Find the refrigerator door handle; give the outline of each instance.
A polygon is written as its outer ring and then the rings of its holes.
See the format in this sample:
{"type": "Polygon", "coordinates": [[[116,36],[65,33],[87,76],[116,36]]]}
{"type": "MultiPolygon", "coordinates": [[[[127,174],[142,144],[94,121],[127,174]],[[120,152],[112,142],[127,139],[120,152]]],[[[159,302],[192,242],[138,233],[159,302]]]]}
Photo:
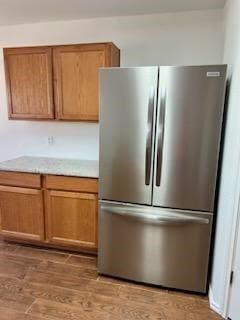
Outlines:
{"type": "Polygon", "coordinates": [[[155,88],[151,87],[148,103],[148,110],[147,129],[146,147],[145,160],[145,185],[150,185],[151,170],[152,160],[152,149],[153,133],[152,135],[153,129],[153,119],[154,113],[155,93],[155,88]]]}
{"type": "Polygon", "coordinates": [[[105,211],[106,212],[115,214],[126,217],[127,218],[133,219],[135,221],[154,224],[168,225],[181,224],[187,224],[191,223],[202,224],[209,224],[210,222],[208,218],[192,217],[188,217],[184,215],[179,215],[178,213],[178,216],[164,213],[165,214],[154,214],[146,213],[148,214],[134,212],[134,210],[129,210],[125,208],[123,209],[115,207],[102,206],[101,209],[105,211]]]}
{"type": "Polygon", "coordinates": [[[156,174],[156,186],[160,186],[161,180],[162,163],[163,149],[164,131],[165,117],[166,97],[166,89],[164,86],[161,90],[160,103],[159,120],[158,133],[157,140],[158,138],[157,145],[157,155],[156,174]]]}

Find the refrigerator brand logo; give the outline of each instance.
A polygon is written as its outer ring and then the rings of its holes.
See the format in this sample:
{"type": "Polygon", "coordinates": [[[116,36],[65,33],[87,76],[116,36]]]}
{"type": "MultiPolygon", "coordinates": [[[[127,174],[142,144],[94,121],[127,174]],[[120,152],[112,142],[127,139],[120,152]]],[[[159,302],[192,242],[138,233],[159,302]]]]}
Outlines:
{"type": "Polygon", "coordinates": [[[207,77],[220,77],[220,72],[216,72],[212,71],[214,72],[207,72],[206,76],[207,74],[207,77]]]}

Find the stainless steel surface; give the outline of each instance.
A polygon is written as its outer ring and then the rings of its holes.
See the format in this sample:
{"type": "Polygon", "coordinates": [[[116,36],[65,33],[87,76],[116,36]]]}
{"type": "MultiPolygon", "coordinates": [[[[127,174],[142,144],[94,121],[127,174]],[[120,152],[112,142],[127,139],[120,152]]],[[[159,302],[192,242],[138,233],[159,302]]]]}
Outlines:
{"type": "Polygon", "coordinates": [[[216,66],[116,68],[101,70],[100,76],[101,84],[100,115],[100,166],[99,237],[98,269],[100,273],[163,286],[199,292],[206,292],[211,231],[222,124],[226,71],[226,65],[216,66]]]}
{"type": "Polygon", "coordinates": [[[172,288],[175,288],[199,292],[206,292],[208,261],[212,220],[212,214],[208,213],[166,209],[153,208],[144,206],[137,206],[126,204],[106,202],[100,202],[100,208],[99,225],[100,231],[98,265],[98,270],[100,273],[172,288]],[[147,222],[145,218],[148,214],[152,216],[156,216],[157,220],[160,215],[167,223],[156,223],[155,219],[150,218],[147,222]],[[178,216],[180,220],[187,219],[181,223],[175,223],[178,216]],[[128,218],[134,213],[137,218],[128,218]]]}
{"type": "MultiPolygon", "coordinates": [[[[160,78],[159,87],[166,90],[164,133],[163,143],[157,139],[156,144],[159,143],[162,148],[162,156],[161,167],[159,163],[158,151],[155,155],[155,166],[154,181],[158,182],[154,184],[153,195],[153,205],[165,207],[205,211],[212,212],[214,205],[215,190],[221,133],[222,123],[224,94],[226,71],[226,65],[214,66],[178,67],[160,67],[160,78]],[[206,75],[210,72],[216,75],[218,71],[221,76],[210,77],[206,75]],[[161,171],[156,169],[161,168],[161,171]]],[[[162,132],[162,128],[161,119],[157,119],[157,134],[162,132]]],[[[161,118],[161,106],[157,116],[161,118]]]]}
{"type": "Polygon", "coordinates": [[[158,67],[146,67],[142,68],[119,68],[101,69],[100,74],[101,91],[100,104],[100,198],[104,199],[136,203],[151,204],[152,196],[153,156],[153,133],[151,121],[153,112],[153,116],[155,115],[158,72],[158,67]],[[149,113],[149,95],[153,94],[154,89],[154,102],[151,96],[150,103],[150,116],[149,113]],[[146,157],[146,140],[148,145],[147,148],[147,160],[146,157]],[[146,179],[146,168],[147,170],[147,182],[146,179]],[[150,122],[148,122],[148,114],[150,122]]]}
{"type": "Polygon", "coordinates": [[[161,224],[169,224],[190,223],[209,224],[209,219],[196,217],[190,217],[185,214],[180,212],[179,210],[175,212],[169,210],[168,212],[164,209],[157,209],[152,207],[148,208],[141,208],[140,213],[138,207],[130,207],[132,206],[127,207],[126,205],[121,206],[121,204],[116,205],[107,203],[104,205],[105,201],[101,202],[101,210],[107,211],[116,214],[124,216],[124,217],[148,223],[161,224]]]}
{"type": "Polygon", "coordinates": [[[156,171],[156,186],[160,186],[161,173],[162,169],[162,165],[163,147],[164,131],[165,117],[166,97],[166,88],[164,82],[164,77],[165,73],[161,73],[160,76],[160,106],[158,120],[159,118],[159,123],[157,137],[157,150],[156,171]]]}
{"type": "Polygon", "coordinates": [[[154,113],[155,97],[155,89],[156,85],[151,88],[149,99],[148,108],[147,131],[146,147],[145,166],[145,183],[146,185],[150,185],[151,171],[152,161],[152,157],[153,151],[152,153],[153,129],[153,123],[154,119],[153,117],[154,113]]]}

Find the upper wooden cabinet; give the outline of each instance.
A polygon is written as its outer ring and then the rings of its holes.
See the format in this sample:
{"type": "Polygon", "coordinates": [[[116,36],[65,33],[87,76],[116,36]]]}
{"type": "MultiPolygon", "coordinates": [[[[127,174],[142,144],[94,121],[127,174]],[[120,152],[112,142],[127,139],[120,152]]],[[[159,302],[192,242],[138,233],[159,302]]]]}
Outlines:
{"type": "Polygon", "coordinates": [[[57,118],[61,120],[81,120],[98,121],[99,85],[99,67],[119,66],[119,59],[118,50],[113,44],[97,44],[95,45],[81,45],[57,47],[53,49],[54,63],[55,94],[56,112],[57,118]]]}
{"type": "Polygon", "coordinates": [[[52,80],[52,57],[51,48],[40,47],[38,48],[26,48],[6,49],[4,50],[6,71],[6,75],[9,105],[9,119],[53,119],[54,117],[53,99],[52,80]]]}
{"type": "Polygon", "coordinates": [[[120,65],[120,50],[112,43],[100,43],[96,44],[86,44],[46,47],[13,48],[4,50],[7,86],[9,102],[9,119],[47,119],[89,121],[98,121],[99,87],[99,79],[98,75],[100,67],[111,67],[120,65]]]}

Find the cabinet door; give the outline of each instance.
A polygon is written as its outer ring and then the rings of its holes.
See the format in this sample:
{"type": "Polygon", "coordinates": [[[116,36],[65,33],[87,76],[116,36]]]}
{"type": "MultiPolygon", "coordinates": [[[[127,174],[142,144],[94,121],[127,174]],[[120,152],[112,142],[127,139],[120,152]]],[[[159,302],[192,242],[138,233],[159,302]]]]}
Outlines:
{"type": "Polygon", "coordinates": [[[35,47],[31,48],[22,48],[4,49],[5,63],[6,76],[9,104],[9,118],[14,119],[50,119],[54,118],[53,99],[52,59],[52,49],[47,47],[35,47]]]}
{"type": "Polygon", "coordinates": [[[73,193],[74,192],[51,191],[46,191],[47,218],[46,221],[47,238],[51,243],[84,247],[89,248],[97,248],[97,194],[73,193]]]}
{"type": "Polygon", "coordinates": [[[39,240],[39,241],[44,239],[44,231],[43,208],[43,199],[41,190],[13,187],[0,186],[0,203],[1,225],[1,231],[3,235],[12,237],[16,238],[34,240],[39,240]]]}
{"type": "Polygon", "coordinates": [[[106,45],[100,44],[79,45],[56,47],[54,50],[55,94],[55,99],[57,118],[61,120],[77,120],[98,121],[99,90],[99,68],[110,65],[110,62],[107,56],[106,45]]]}

